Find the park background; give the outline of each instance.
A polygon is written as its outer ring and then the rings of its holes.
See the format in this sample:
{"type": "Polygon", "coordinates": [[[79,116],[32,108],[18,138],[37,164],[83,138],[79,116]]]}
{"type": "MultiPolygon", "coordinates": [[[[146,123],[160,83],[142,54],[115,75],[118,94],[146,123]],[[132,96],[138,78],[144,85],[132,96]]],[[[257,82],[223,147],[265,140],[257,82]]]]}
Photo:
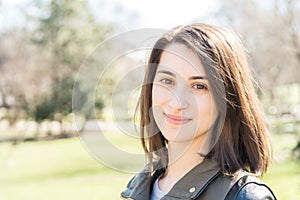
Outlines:
{"type": "MultiPolygon", "coordinates": [[[[97,126],[101,124],[103,133],[114,146],[125,151],[136,153],[142,151],[138,140],[126,135],[116,125],[109,105],[116,80],[115,75],[123,73],[132,66],[144,62],[141,55],[124,57],[115,64],[116,71],[105,78],[105,86],[96,92],[96,115],[79,115],[81,125],[77,127],[74,121],[74,113],[72,109],[72,93],[76,74],[85,58],[102,42],[114,36],[130,30],[145,28],[154,28],[169,29],[176,25],[197,22],[205,22],[228,27],[239,33],[247,48],[255,73],[255,79],[262,88],[256,88],[265,110],[272,138],[273,150],[273,162],[267,174],[262,178],[272,188],[279,199],[293,199],[300,194],[300,78],[300,2],[296,0],[219,0],[205,1],[187,0],[183,2],[167,1],[109,0],[74,0],[1,0],[0,5],[0,169],[0,199],[119,199],[119,194],[134,174],[125,172],[127,161],[112,155],[110,159],[119,159],[119,169],[115,169],[95,156],[82,141],[82,136],[93,136],[99,134],[97,126]]],[[[123,123],[131,124],[131,119],[125,115],[119,118],[123,123]]],[[[86,98],[85,91],[81,91],[82,99],[86,98]]],[[[101,141],[93,145],[103,146],[101,141]]],[[[98,55],[101,64],[102,55],[98,55]]],[[[124,106],[121,100],[119,107],[124,106]]]]}

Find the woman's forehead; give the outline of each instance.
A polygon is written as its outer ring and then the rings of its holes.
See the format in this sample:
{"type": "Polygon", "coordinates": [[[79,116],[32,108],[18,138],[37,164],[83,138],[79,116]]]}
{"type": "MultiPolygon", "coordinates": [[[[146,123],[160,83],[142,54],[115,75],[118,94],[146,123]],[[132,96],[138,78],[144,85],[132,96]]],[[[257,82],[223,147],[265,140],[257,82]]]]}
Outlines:
{"type": "Polygon", "coordinates": [[[175,43],[168,46],[163,50],[159,63],[159,68],[162,69],[169,69],[176,72],[182,74],[180,75],[195,76],[205,76],[206,74],[202,64],[199,58],[192,50],[188,48],[184,45],[179,43],[175,43]]]}

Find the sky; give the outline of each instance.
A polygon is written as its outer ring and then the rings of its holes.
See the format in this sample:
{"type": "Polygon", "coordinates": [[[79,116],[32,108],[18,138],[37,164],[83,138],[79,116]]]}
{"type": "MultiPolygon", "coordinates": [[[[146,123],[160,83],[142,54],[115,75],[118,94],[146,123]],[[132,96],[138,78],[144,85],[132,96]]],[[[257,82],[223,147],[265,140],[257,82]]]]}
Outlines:
{"type": "MultiPolygon", "coordinates": [[[[127,31],[131,29],[146,28],[160,28],[169,29],[178,25],[199,21],[211,22],[212,19],[207,18],[209,13],[217,10],[218,8],[217,0],[184,0],[184,4],[182,1],[162,0],[144,0],[146,1],[138,0],[88,0],[95,15],[99,21],[112,22],[116,24],[121,31],[127,31]]],[[[5,29],[10,27],[19,26],[26,24],[26,20],[21,14],[22,10],[26,10],[31,0],[0,0],[0,29],[5,29]]]]}
{"type": "MultiPolygon", "coordinates": [[[[175,26],[192,22],[205,19],[206,22],[210,21],[206,17],[210,12],[214,12],[218,9],[217,0],[187,0],[183,1],[161,0],[141,1],[143,0],[106,0],[104,4],[106,12],[103,13],[99,12],[94,12],[100,18],[105,19],[109,18],[109,20],[114,21],[120,22],[124,29],[131,28],[162,28],[169,29],[175,26]],[[115,9],[118,13],[126,16],[129,18],[120,19],[119,15],[113,16],[111,15],[115,9]]],[[[92,8],[98,8],[104,5],[103,4],[102,1],[90,0],[91,5],[93,5],[92,8]]]]}

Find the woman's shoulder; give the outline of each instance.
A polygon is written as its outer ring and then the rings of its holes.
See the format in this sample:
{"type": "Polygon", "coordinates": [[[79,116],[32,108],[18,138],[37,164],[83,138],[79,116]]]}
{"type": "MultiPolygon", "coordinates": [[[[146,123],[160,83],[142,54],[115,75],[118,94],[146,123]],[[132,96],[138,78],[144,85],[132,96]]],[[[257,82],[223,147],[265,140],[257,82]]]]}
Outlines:
{"type": "Polygon", "coordinates": [[[273,192],[272,191],[266,184],[256,177],[250,174],[243,172],[241,176],[238,178],[230,189],[226,196],[225,200],[233,200],[231,199],[240,200],[276,200],[276,198],[273,192]]]}
{"type": "Polygon", "coordinates": [[[124,199],[149,199],[150,190],[154,180],[164,172],[164,168],[159,168],[155,171],[150,170],[149,166],[145,166],[141,171],[131,178],[131,179],[128,183],[124,191],[122,191],[121,196],[124,199]]]}
{"type": "Polygon", "coordinates": [[[121,197],[125,198],[134,198],[139,199],[138,196],[144,196],[144,195],[149,193],[149,189],[148,185],[150,185],[151,178],[149,172],[145,170],[142,170],[142,171],[135,175],[128,183],[125,190],[121,192],[121,197]]]}

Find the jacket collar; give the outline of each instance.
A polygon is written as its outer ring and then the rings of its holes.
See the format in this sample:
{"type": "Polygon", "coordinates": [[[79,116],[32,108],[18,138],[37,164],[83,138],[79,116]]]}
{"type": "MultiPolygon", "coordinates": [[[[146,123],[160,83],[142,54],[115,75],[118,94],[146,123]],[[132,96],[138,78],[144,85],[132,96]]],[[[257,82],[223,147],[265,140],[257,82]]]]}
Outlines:
{"type": "MultiPolygon", "coordinates": [[[[180,179],[166,195],[161,200],[188,199],[195,199],[199,197],[213,180],[220,175],[220,168],[218,162],[212,159],[207,159],[195,167],[180,179]]],[[[122,192],[121,196],[124,198],[138,200],[146,199],[150,199],[151,187],[156,178],[162,174],[165,170],[157,170],[153,175],[145,169],[133,178],[129,183],[126,190],[122,192]]]]}
{"type": "Polygon", "coordinates": [[[157,177],[165,171],[161,170],[156,170],[153,174],[151,173],[149,165],[147,165],[136,175],[130,180],[127,186],[126,190],[124,190],[121,194],[121,198],[126,199],[141,200],[150,199],[151,187],[153,181],[155,180],[154,177],[158,178],[157,177]]]}

